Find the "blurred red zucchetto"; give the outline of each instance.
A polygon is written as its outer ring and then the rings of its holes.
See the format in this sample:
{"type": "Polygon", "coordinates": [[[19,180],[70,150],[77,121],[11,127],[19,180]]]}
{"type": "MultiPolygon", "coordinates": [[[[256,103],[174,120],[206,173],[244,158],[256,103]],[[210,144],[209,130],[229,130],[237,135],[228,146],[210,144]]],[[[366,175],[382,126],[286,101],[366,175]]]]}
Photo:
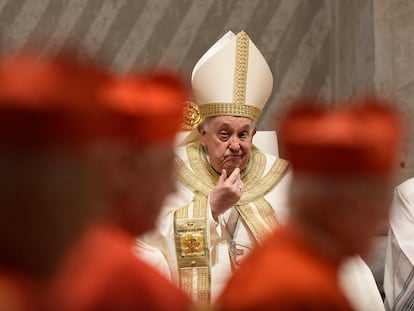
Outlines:
{"type": "Polygon", "coordinates": [[[188,90],[177,75],[166,72],[150,74],[138,74],[125,76],[102,88],[101,95],[108,108],[116,113],[129,114],[131,118],[135,119],[134,124],[124,124],[129,127],[130,139],[134,142],[143,145],[161,143],[172,143],[175,136],[180,127],[185,102],[189,97],[188,90]]]}
{"type": "Polygon", "coordinates": [[[0,57],[0,147],[23,149],[66,146],[79,148],[86,145],[92,140],[107,140],[126,141],[139,146],[164,140],[172,141],[179,127],[184,103],[188,98],[187,90],[178,76],[170,73],[132,75],[121,78],[109,73],[103,66],[86,65],[70,58],[52,59],[41,59],[29,54],[0,57]]]}
{"type": "Polygon", "coordinates": [[[113,78],[102,67],[85,66],[74,60],[64,59],[41,59],[29,54],[12,56],[3,56],[0,60],[0,145],[7,148],[32,149],[67,146],[74,147],[79,147],[90,141],[113,135],[112,130],[110,115],[102,110],[102,106],[96,95],[98,88],[113,78]]]}
{"type": "Polygon", "coordinates": [[[279,123],[277,129],[280,142],[285,152],[285,157],[290,161],[295,172],[300,172],[322,174],[353,173],[383,174],[392,173],[398,164],[405,135],[405,128],[403,119],[388,100],[375,97],[368,97],[329,107],[319,99],[313,98],[300,98],[292,102],[290,107],[279,123]]]}

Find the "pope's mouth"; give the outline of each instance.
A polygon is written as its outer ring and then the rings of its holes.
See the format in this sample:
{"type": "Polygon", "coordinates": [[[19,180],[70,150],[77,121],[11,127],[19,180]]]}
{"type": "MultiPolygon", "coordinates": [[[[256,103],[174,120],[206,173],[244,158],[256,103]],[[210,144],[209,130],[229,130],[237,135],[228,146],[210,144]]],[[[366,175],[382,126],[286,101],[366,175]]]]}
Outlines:
{"type": "Polygon", "coordinates": [[[228,159],[230,160],[235,159],[243,159],[244,155],[242,154],[238,155],[231,155],[225,156],[224,160],[225,158],[225,160],[228,159]]]}
{"type": "Polygon", "coordinates": [[[242,160],[244,159],[244,155],[228,155],[230,156],[225,156],[223,160],[223,165],[228,164],[226,165],[233,164],[233,165],[235,164],[239,165],[242,160]]]}

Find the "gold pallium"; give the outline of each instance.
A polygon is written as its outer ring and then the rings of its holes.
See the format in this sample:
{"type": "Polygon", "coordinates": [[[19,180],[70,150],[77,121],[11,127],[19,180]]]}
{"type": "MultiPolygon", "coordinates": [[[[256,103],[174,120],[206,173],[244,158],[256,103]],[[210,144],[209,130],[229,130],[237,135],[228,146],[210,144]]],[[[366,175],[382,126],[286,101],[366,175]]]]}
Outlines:
{"type": "Polygon", "coordinates": [[[178,266],[180,279],[180,284],[183,291],[196,299],[198,303],[205,305],[210,303],[210,266],[209,239],[207,209],[207,197],[203,196],[195,197],[193,204],[187,205],[177,210],[174,214],[174,229],[176,252],[178,266]],[[195,288],[193,284],[194,280],[198,280],[195,288]],[[188,217],[192,211],[193,218],[188,217]]]}
{"type": "Polygon", "coordinates": [[[183,253],[189,255],[193,255],[202,251],[204,243],[203,242],[203,238],[201,234],[197,233],[186,233],[181,236],[181,246],[183,253]]]}
{"type": "MultiPolygon", "coordinates": [[[[193,202],[177,210],[174,216],[175,237],[178,263],[182,289],[195,298],[198,303],[205,304],[210,302],[211,282],[211,264],[209,254],[211,246],[209,233],[208,214],[208,197],[211,190],[218,182],[219,175],[211,166],[208,161],[204,150],[199,141],[186,146],[187,156],[190,163],[190,168],[177,156],[175,162],[179,181],[194,193],[193,202]],[[193,293],[196,287],[197,292],[193,293]],[[189,212],[191,206],[191,213],[189,212]]],[[[263,239],[278,222],[278,218],[269,202],[264,199],[265,195],[272,190],[285,174],[289,166],[288,162],[278,158],[265,175],[266,157],[260,150],[253,146],[247,167],[240,173],[244,186],[243,194],[236,207],[239,213],[258,243],[263,239]]]]}

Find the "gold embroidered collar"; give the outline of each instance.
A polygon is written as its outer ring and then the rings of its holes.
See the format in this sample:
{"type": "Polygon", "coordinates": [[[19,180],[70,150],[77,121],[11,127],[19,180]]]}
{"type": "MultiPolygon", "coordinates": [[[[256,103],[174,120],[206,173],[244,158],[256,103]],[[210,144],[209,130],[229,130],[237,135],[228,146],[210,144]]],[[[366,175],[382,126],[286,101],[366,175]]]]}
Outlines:
{"type": "MultiPolygon", "coordinates": [[[[211,190],[218,182],[219,175],[211,166],[207,159],[206,154],[200,142],[196,141],[186,147],[186,151],[191,169],[180,159],[176,156],[176,161],[178,176],[179,180],[194,193],[202,194],[208,196],[211,190]]],[[[280,159],[274,163],[272,167],[267,174],[264,174],[266,163],[266,157],[260,150],[253,146],[248,164],[245,170],[241,173],[241,178],[244,184],[244,191],[239,204],[247,203],[262,197],[273,188],[280,178],[280,174],[275,174],[279,169],[282,160],[285,165],[285,161],[280,159]]]]}

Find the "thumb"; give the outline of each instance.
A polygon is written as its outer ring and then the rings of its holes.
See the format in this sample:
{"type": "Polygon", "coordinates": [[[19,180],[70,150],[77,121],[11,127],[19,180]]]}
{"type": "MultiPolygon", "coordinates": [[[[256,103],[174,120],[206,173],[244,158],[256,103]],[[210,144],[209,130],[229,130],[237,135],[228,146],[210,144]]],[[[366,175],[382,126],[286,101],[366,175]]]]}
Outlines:
{"type": "Polygon", "coordinates": [[[227,177],[227,173],[225,169],[222,169],[222,173],[219,178],[218,183],[218,184],[222,184],[226,181],[227,177]]]}

